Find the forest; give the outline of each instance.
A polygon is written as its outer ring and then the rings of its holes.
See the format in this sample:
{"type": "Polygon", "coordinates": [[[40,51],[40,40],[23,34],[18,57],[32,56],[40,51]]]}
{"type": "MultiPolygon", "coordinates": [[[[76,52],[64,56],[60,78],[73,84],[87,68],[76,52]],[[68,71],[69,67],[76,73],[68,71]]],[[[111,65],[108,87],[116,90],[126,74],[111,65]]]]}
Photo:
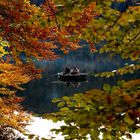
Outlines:
{"type": "MultiPolygon", "coordinates": [[[[68,55],[72,52],[75,52],[84,47],[84,52],[81,56],[86,57],[86,49],[88,49],[90,54],[95,55],[101,55],[100,62],[104,60],[104,54],[108,55],[110,59],[113,59],[113,64],[117,61],[112,58],[119,56],[122,60],[132,62],[125,65],[117,67],[117,69],[109,71],[99,71],[99,72],[90,70],[90,75],[94,78],[103,78],[111,81],[110,78],[114,79],[118,76],[122,76],[122,79],[117,81],[115,85],[104,83],[101,88],[94,88],[78,93],[74,93],[70,96],[65,95],[60,98],[53,98],[52,102],[58,105],[59,110],[53,112],[41,114],[41,118],[53,120],[54,122],[63,121],[66,123],[58,129],[52,129],[57,134],[61,132],[65,140],[84,140],[88,139],[95,140],[121,140],[123,136],[132,139],[131,133],[140,133],[140,49],[140,0],[46,0],[42,1],[32,0],[0,0],[0,139],[5,140],[14,140],[14,134],[13,129],[17,130],[26,135],[25,126],[27,126],[32,116],[37,115],[32,112],[26,110],[22,104],[26,98],[17,95],[19,91],[23,91],[26,93],[25,85],[33,81],[42,79],[44,70],[36,66],[35,62],[45,61],[48,62],[54,62],[68,55]],[[125,79],[130,73],[132,76],[136,74],[135,78],[129,79],[125,79]],[[89,46],[85,48],[85,43],[79,43],[83,41],[89,46]],[[102,132],[102,138],[98,137],[102,132]]],[[[85,62],[92,63],[89,58],[85,62]]],[[[33,139],[33,137],[29,135],[29,139],[33,139]]],[[[97,62],[100,57],[96,57],[97,62]]]]}

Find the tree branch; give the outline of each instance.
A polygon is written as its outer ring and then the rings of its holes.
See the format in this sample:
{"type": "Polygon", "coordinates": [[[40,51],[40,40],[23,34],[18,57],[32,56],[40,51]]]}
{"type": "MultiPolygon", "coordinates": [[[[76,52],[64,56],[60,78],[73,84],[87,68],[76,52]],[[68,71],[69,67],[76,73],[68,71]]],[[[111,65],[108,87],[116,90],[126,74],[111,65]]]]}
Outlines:
{"type": "Polygon", "coordinates": [[[128,0],[126,3],[126,4],[123,9],[119,16],[118,17],[114,22],[112,25],[110,25],[102,35],[106,33],[112,29],[116,24],[121,17],[124,12],[127,8],[128,7],[131,0],[128,0]]]}
{"type": "Polygon", "coordinates": [[[133,109],[133,110],[139,108],[140,107],[138,103],[137,106],[132,107],[127,109],[123,111],[117,115],[115,116],[113,121],[117,120],[118,118],[122,117],[122,113],[125,113],[130,110],[133,109]]]}
{"type": "Polygon", "coordinates": [[[140,34],[140,29],[139,32],[131,39],[129,43],[132,43],[140,34]]]}
{"type": "Polygon", "coordinates": [[[60,26],[57,20],[56,14],[54,10],[51,6],[49,0],[46,0],[48,4],[48,5],[55,17],[55,22],[59,30],[60,30],[60,26]]]}

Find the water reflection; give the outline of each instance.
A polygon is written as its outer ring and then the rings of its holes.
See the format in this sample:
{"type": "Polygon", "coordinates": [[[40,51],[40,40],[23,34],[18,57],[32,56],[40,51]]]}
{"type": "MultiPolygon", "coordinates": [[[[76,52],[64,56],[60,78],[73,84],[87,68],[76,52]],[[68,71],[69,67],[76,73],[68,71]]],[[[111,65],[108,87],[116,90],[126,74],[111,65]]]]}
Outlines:
{"type": "Polygon", "coordinates": [[[74,87],[79,87],[80,86],[80,82],[76,82],[72,81],[71,83],[71,81],[67,81],[66,83],[67,87],[73,86],[74,87]]]}
{"type": "MultiPolygon", "coordinates": [[[[78,51],[72,52],[68,55],[62,58],[57,59],[56,61],[48,62],[44,61],[40,62],[36,62],[37,67],[40,67],[44,69],[43,78],[39,80],[35,80],[25,85],[26,91],[23,92],[23,91],[19,93],[20,95],[25,97],[25,101],[23,103],[24,108],[27,110],[42,114],[43,113],[56,111],[57,109],[56,105],[51,103],[52,98],[57,98],[59,97],[72,95],[75,93],[83,92],[92,88],[96,88],[101,89],[103,84],[106,83],[113,85],[115,84],[117,80],[121,80],[122,76],[115,77],[113,77],[108,79],[97,77],[99,78],[95,77],[89,75],[87,78],[87,81],[78,83],[66,82],[60,81],[58,75],[56,74],[64,70],[65,66],[68,65],[72,67],[74,66],[78,66],[80,68],[81,72],[86,72],[90,73],[93,72],[97,72],[113,70],[120,66],[123,66],[126,62],[129,63],[131,62],[127,61],[122,61],[120,57],[118,56],[111,58],[107,55],[91,54],[89,54],[89,51],[84,49],[79,49],[78,51]]],[[[127,75],[123,76],[126,79],[134,79],[138,77],[140,73],[134,73],[136,74],[127,75]]]]}

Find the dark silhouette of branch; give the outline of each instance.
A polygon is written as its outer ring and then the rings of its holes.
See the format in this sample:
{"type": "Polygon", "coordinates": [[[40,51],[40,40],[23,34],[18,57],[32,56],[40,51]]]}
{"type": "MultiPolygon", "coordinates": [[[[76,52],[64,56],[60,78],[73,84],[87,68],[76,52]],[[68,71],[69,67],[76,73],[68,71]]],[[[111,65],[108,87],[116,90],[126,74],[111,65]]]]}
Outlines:
{"type": "Polygon", "coordinates": [[[0,6],[0,15],[5,18],[7,18],[13,22],[14,22],[13,17],[4,11],[6,10],[4,7],[0,6]]]}
{"type": "Polygon", "coordinates": [[[139,108],[140,106],[139,102],[137,105],[137,106],[132,107],[127,109],[123,111],[117,115],[115,116],[113,121],[114,121],[124,116],[121,114],[128,112],[129,110],[133,110],[139,108]]]}
{"type": "Polygon", "coordinates": [[[131,0],[128,0],[126,3],[126,4],[120,14],[117,18],[112,25],[109,26],[103,34],[104,34],[111,30],[116,24],[121,17],[122,15],[125,11],[129,5],[129,4],[131,0]]]}
{"type": "Polygon", "coordinates": [[[52,12],[55,17],[55,22],[59,30],[60,30],[60,26],[57,20],[56,14],[54,10],[51,6],[49,0],[46,0],[48,4],[48,5],[52,12]]]}
{"type": "Polygon", "coordinates": [[[129,43],[132,43],[140,34],[140,29],[139,32],[131,39],[129,43]]]}

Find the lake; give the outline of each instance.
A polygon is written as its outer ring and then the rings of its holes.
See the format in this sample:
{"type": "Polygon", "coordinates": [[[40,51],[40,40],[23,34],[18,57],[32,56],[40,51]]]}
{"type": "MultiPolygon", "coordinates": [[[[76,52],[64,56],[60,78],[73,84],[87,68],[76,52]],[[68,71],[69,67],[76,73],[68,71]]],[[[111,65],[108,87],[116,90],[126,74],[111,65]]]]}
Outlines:
{"type": "Polygon", "coordinates": [[[105,78],[95,77],[90,75],[92,73],[100,72],[105,71],[111,71],[116,69],[119,67],[123,67],[126,63],[131,64],[132,64],[132,62],[128,60],[124,61],[118,56],[117,56],[110,58],[108,54],[91,54],[87,48],[86,47],[84,48],[76,50],[78,51],[73,51],[69,53],[69,54],[54,61],[45,61],[35,62],[36,66],[43,69],[44,71],[42,75],[42,79],[38,80],[34,80],[24,86],[27,90],[18,92],[18,95],[25,97],[25,101],[22,104],[25,110],[40,114],[52,112],[58,111],[56,110],[58,109],[56,105],[50,101],[54,98],[59,98],[63,96],[69,96],[75,94],[73,93],[85,92],[85,91],[90,89],[95,88],[101,89],[104,83],[108,83],[112,85],[113,85],[118,81],[116,80],[120,80],[123,78],[127,80],[131,79],[135,79],[139,77],[140,77],[140,75],[138,72],[134,74],[128,74],[124,76],[118,76],[110,78],[105,78]],[[70,66],[71,68],[75,66],[79,67],[81,72],[85,72],[89,73],[88,77],[87,75],[87,80],[79,83],[66,83],[62,81],[59,80],[59,76],[56,74],[64,70],[66,65],[70,66]]]}

